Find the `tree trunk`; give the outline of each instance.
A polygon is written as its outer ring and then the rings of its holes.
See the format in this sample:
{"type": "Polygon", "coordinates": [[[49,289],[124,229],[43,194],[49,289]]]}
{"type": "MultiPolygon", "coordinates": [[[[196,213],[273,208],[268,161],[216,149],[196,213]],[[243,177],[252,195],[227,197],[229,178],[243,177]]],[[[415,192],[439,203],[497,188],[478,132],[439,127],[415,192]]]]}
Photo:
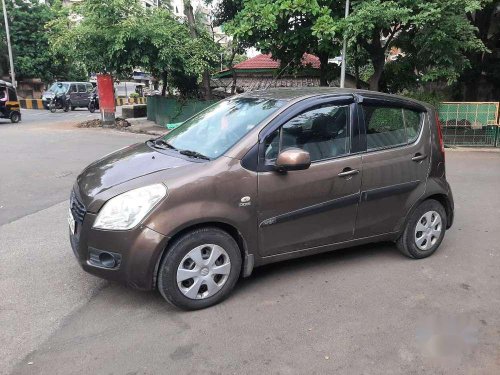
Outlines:
{"type": "Polygon", "coordinates": [[[232,50],[230,59],[229,63],[229,67],[231,70],[232,81],[231,88],[231,92],[232,96],[235,92],[236,88],[236,71],[235,71],[233,62],[238,49],[236,45],[236,48],[233,48],[232,50]]]}
{"type": "Polygon", "coordinates": [[[319,54],[320,64],[320,86],[328,86],[327,74],[328,72],[328,54],[324,53],[326,54],[319,54]]]}
{"type": "MultiPolygon", "coordinates": [[[[464,88],[463,99],[467,101],[475,101],[480,100],[479,95],[479,87],[483,82],[481,81],[483,68],[488,64],[491,55],[483,52],[476,52],[468,56],[471,66],[470,68],[465,71],[463,75],[464,88]]],[[[489,33],[494,16],[495,8],[498,2],[494,2],[487,5],[482,9],[468,16],[473,25],[478,28],[478,36],[489,50],[494,50],[496,40],[493,38],[489,38],[489,33]]]]}
{"type": "Polygon", "coordinates": [[[162,73],[162,78],[163,84],[162,89],[161,96],[166,96],[167,87],[168,71],[167,73],[166,71],[162,73]]]}
{"type": "Polygon", "coordinates": [[[382,60],[378,59],[372,59],[372,63],[374,68],[374,72],[373,74],[369,79],[369,89],[373,91],[378,91],[379,89],[380,80],[383,72],[385,63],[385,59],[382,58],[382,60]]]}
{"type": "MultiPolygon", "coordinates": [[[[190,0],[184,0],[184,12],[186,16],[190,32],[191,37],[196,38],[199,36],[197,34],[195,20],[192,6],[190,0]]],[[[212,99],[210,83],[210,74],[208,70],[205,70],[202,75],[202,84],[204,91],[204,100],[208,100],[212,99]]]]}
{"type": "Polygon", "coordinates": [[[360,79],[359,65],[358,56],[358,45],[356,42],[356,47],[354,61],[354,66],[355,80],[356,88],[359,89],[361,88],[360,79]]]}

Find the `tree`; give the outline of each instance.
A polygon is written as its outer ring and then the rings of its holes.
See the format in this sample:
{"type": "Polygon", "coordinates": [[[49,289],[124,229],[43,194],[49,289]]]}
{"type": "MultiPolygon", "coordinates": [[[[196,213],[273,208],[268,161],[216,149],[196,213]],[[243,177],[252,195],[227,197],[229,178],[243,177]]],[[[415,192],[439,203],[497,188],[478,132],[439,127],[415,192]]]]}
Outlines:
{"type": "Polygon", "coordinates": [[[323,9],[323,13],[314,29],[325,38],[337,36],[339,31],[346,32],[352,44],[359,45],[368,55],[374,72],[369,79],[370,89],[378,91],[387,61],[387,52],[394,47],[400,47],[403,51],[404,64],[411,62],[423,81],[433,81],[443,79],[449,82],[454,82],[468,65],[467,53],[474,51],[484,51],[484,46],[475,34],[475,27],[466,19],[466,13],[480,9],[480,2],[476,0],[431,0],[427,1],[403,0],[354,0],[351,15],[347,19],[336,22],[334,17],[323,9]]]}
{"type": "Polygon", "coordinates": [[[477,35],[489,50],[489,54],[482,51],[472,51],[468,55],[470,66],[465,71],[460,80],[464,90],[464,100],[478,100],[478,96],[479,86],[487,82],[497,88],[497,97],[500,96],[500,58],[495,57],[495,53],[500,47],[500,25],[494,20],[500,16],[500,1],[496,1],[486,0],[483,8],[467,14],[468,19],[477,29],[477,35]]]}
{"type": "Polygon", "coordinates": [[[164,85],[162,94],[166,94],[166,83],[169,82],[180,91],[182,96],[194,96],[198,90],[197,79],[206,71],[212,69],[218,60],[219,47],[211,38],[206,31],[200,30],[194,39],[186,24],[178,22],[168,10],[161,9],[147,11],[144,26],[136,32],[137,43],[141,46],[142,52],[141,66],[145,67],[155,76],[162,78],[164,85]]]}
{"type": "Polygon", "coordinates": [[[137,32],[141,27],[145,11],[137,0],[87,0],[71,8],[71,14],[67,9],[55,20],[48,24],[48,28],[51,32],[51,44],[53,51],[70,56],[74,56],[85,65],[90,72],[110,73],[116,76],[128,76],[141,60],[143,52],[141,46],[137,44],[137,32]]]}
{"type": "Polygon", "coordinates": [[[119,78],[129,78],[134,68],[142,68],[151,72],[153,76],[163,79],[163,95],[167,91],[166,82],[174,83],[183,95],[194,95],[198,88],[197,80],[218,61],[218,47],[209,36],[207,32],[196,32],[195,39],[187,24],[178,21],[166,7],[147,9],[141,6],[137,0],[87,0],[70,9],[72,14],[63,14],[49,25],[52,31],[51,46],[56,51],[73,55],[83,62],[89,71],[99,73],[107,72],[119,78]]]}
{"type": "Polygon", "coordinates": [[[328,65],[328,58],[339,55],[340,49],[340,40],[332,38],[332,32],[339,27],[335,26],[341,17],[342,11],[341,2],[337,0],[326,1],[306,0],[279,0],[271,2],[263,0],[230,1],[226,0],[221,3],[226,6],[227,14],[222,15],[221,18],[226,18],[226,30],[238,40],[256,47],[266,53],[271,53],[274,58],[279,59],[284,67],[291,68],[300,68],[303,55],[307,52],[318,56],[320,60],[320,85],[327,85],[328,65]],[[320,31],[327,20],[329,26],[334,26],[329,32],[328,37],[324,37],[320,31]]]}
{"type": "MultiPolygon", "coordinates": [[[[45,24],[55,19],[61,4],[57,1],[52,7],[37,0],[9,0],[7,6],[16,74],[19,80],[26,78],[40,78],[47,83],[59,78],[68,79],[80,79],[87,76],[83,66],[76,63],[73,59],[65,57],[50,50],[49,45],[49,36],[44,28],[45,24]]],[[[1,49],[5,48],[5,27],[3,23],[3,17],[1,17],[0,28],[1,49]]]]}

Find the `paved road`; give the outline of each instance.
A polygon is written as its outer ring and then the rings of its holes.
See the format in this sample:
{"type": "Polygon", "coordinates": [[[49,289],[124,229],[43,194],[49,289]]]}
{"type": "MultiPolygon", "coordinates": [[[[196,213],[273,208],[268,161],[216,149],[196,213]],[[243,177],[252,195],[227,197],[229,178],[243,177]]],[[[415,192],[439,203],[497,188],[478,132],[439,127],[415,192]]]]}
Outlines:
{"type": "Polygon", "coordinates": [[[455,193],[457,218],[440,249],[432,258],[416,261],[401,256],[390,243],[368,246],[286,262],[257,269],[252,277],[241,281],[232,297],[220,305],[199,312],[181,312],[167,305],[156,292],[142,293],[86,275],[78,268],[69,248],[66,223],[67,195],[77,172],[92,159],[113,149],[145,138],[135,135],[40,124],[31,128],[0,128],[0,168],[2,172],[0,199],[23,201],[17,208],[10,208],[0,225],[0,372],[19,374],[195,374],[199,373],[226,374],[327,374],[498,374],[500,369],[500,235],[498,228],[500,213],[500,153],[470,152],[447,152],[448,174],[455,193]],[[20,143],[30,154],[17,156],[11,143],[20,143]],[[59,171],[72,173],[57,178],[59,171]]]}

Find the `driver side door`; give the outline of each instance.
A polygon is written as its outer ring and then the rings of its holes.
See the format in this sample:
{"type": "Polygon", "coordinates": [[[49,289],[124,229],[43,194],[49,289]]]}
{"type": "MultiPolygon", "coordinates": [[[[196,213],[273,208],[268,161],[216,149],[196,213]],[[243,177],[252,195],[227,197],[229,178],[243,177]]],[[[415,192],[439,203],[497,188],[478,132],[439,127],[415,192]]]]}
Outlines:
{"type": "Polygon", "coordinates": [[[288,120],[271,133],[261,144],[264,149],[264,162],[268,168],[258,173],[258,219],[259,249],[261,256],[265,257],[304,250],[350,240],[353,236],[360,194],[361,176],[361,156],[351,152],[352,121],[355,117],[356,104],[337,104],[332,101],[308,109],[288,120]],[[279,153],[291,147],[303,149],[311,155],[311,164],[308,169],[279,173],[272,168],[279,153]]]}

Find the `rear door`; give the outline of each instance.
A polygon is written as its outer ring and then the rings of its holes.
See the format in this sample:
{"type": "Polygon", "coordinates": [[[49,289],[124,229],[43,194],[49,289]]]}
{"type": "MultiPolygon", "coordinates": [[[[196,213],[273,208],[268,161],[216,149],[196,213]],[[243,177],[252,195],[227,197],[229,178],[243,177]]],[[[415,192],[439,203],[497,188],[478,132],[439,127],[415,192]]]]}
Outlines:
{"type": "Polygon", "coordinates": [[[366,151],[362,158],[362,176],[361,197],[355,234],[355,238],[362,238],[382,234],[394,232],[399,229],[411,207],[425,191],[426,182],[428,173],[431,148],[428,118],[423,109],[416,107],[405,107],[403,103],[372,99],[364,101],[360,108],[360,117],[364,117],[366,151]]]}
{"type": "Polygon", "coordinates": [[[361,156],[351,154],[352,119],[355,113],[355,104],[331,101],[318,105],[314,105],[289,118],[265,137],[261,144],[261,170],[258,175],[258,213],[259,247],[262,257],[309,249],[352,239],[359,198],[361,179],[361,156]],[[312,163],[309,169],[278,174],[272,167],[280,151],[291,147],[302,148],[310,153],[312,163]]]}
{"type": "Polygon", "coordinates": [[[72,106],[78,106],[79,101],[79,97],[77,85],[75,84],[71,84],[69,90],[69,95],[71,102],[72,106]]]}
{"type": "Polygon", "coordinates": [[[78,92],[78,106],[83,107],[87,105],[88,103],[87,96],[88,98],[87,88],[85,84],[77,84],[78,92]]]}

